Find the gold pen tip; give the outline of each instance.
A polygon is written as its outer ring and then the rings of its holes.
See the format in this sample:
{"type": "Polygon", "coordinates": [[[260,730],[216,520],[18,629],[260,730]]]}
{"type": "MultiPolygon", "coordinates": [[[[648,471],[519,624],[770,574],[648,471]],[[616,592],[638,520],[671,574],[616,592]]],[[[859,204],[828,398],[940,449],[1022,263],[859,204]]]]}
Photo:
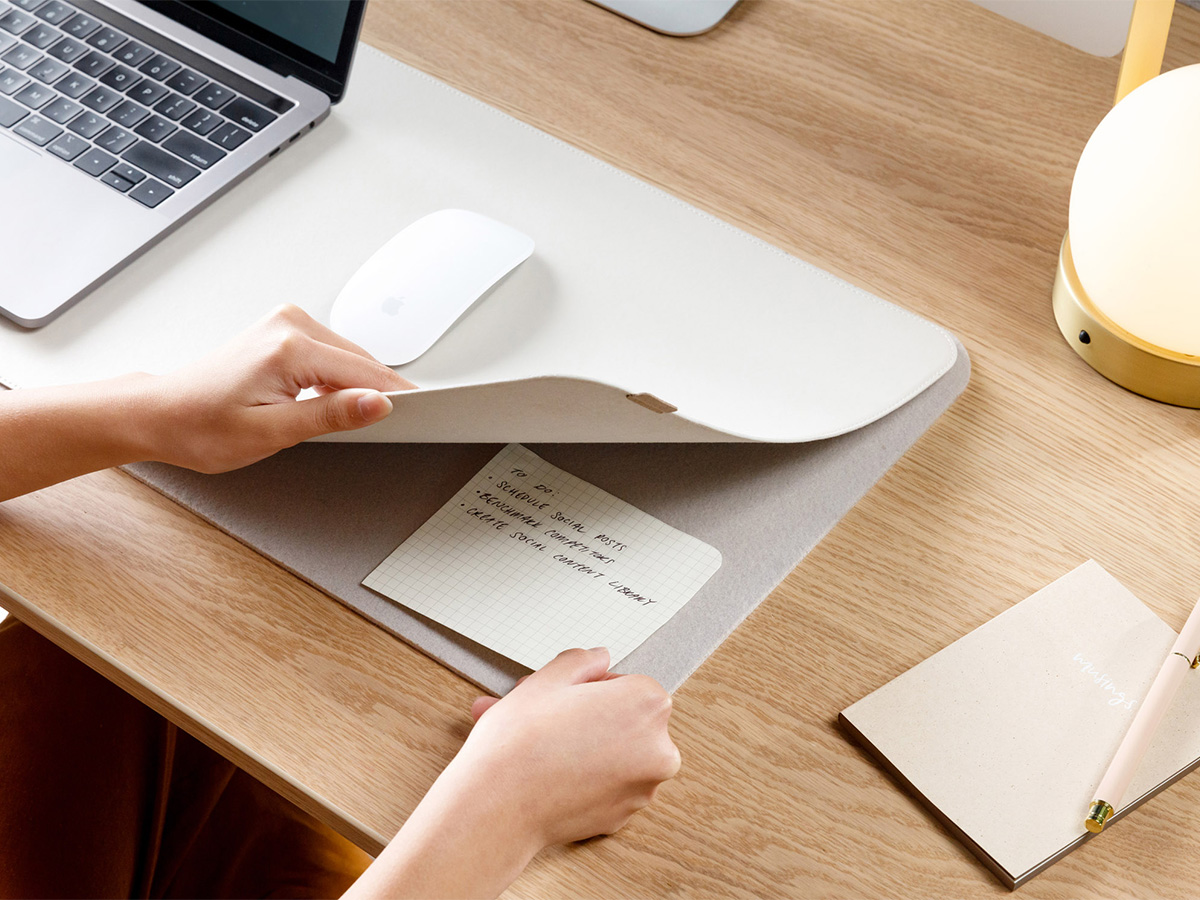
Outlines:
{"type": "Polygon", "coordinates": [[[1103,829],[1106,823],[1114,811],[1112,806],[1106,802],[1101,800],[1095,800],[1091,806],[1088,817],[1085,821],[1085,827],[1089,832],[1096,833],[1100,833],[1103,829]]]}

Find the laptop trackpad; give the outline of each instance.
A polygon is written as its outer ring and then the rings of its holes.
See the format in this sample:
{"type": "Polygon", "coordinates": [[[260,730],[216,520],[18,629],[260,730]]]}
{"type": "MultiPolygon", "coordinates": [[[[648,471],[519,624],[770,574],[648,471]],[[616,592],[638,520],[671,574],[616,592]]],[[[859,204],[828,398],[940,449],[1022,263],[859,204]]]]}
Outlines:
{"type": "Polygon", "coordinates": [[[22,231],[21,265],[3,273],[3,305],[23,324],[34,327],[48,316],[68,297],[76,296],[135,251],[166,224],[163,217],[68,164],[25,147],[6,134],[0,133],[0,196],[22,231]]]}
{"type": "Polygon", "coordinates": [[[0,194],[10,196],[9,191],[13,185],[19,181],[22,172],[31,165],[39,163],[40,155],[31,147],[22,146],[4,132],[0,132],[1,137],[0,142],[0,194]]]}

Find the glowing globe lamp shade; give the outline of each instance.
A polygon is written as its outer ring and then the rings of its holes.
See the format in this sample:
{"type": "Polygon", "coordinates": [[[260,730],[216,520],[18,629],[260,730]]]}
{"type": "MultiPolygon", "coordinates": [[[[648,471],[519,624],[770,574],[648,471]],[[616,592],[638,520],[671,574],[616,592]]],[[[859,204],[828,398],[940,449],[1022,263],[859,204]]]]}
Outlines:
{"type": "Polygon", "coordinates": [[[1156,76],[1126,95],[1105,117],[1088,142],[1079,161],[1071,191],[1067,237],[1064,241],[1054,293],[1054,311],[1061,331],[1073,348],[1101,374],[1139,394],[1181,406],[1200,407],[1200,96],[1200,65],[1191,65],[1156,76]]]}

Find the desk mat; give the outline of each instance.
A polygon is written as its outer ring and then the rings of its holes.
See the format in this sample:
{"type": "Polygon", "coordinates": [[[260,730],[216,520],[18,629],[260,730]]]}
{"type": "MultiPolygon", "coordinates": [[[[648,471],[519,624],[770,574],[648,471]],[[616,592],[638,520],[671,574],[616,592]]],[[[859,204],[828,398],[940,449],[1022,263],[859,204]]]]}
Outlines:
{"type": "Polygon", "coordinates": [[[45,327],[31,332],[0,318],[0,381],[21,387],[89,381],[134,371],[166,372],[215,349],[284,300],[328,323],[335,299],[358,268],[403,227],[438,209],[467,208],[514,227],[536,240],[535,254],[492,289],[421,357],[401,367],[402,375],[422,388],[398,401],[400,414],[336,440],[420,442],[808,441],[850,431],[900,406],[948,371],[957,354],[951,334],[907,310],[885,301],[368,46],[358,51],[349,95],[325,121],[45,327]],[[659,415],[627,397],[646,393],[679,411],[659,415]]]}
{"type": "MultiPolygon", "coordinates": [[[[529,444],[537,455],[721,550],[724,565],[685,607],[619,664],[617,671],[647,673],[674,692],[964,390],[970,375],[969,357],[959,342],[956,362],[945,375],[907,404],[867,426],[836,438],[799,444],[529,444]]],[[[529,670],[364,588],[359,582],[425,521],[501,448],[495,444],[341,444],[307,443],[231,474],[203,475],[156,462],[127,466],[133,475],[486,690],[503,695],[529,670]]]]}

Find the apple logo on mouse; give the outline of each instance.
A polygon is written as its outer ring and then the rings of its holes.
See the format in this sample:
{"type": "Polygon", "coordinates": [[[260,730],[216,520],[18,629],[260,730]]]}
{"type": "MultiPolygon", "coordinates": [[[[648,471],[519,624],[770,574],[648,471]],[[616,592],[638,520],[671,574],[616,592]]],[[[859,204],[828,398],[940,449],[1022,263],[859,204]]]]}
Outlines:
{"type": "Polygon", "coordinates": [[[331,329],[354,342],[388,366],[404,365],[420,357],[494,285],[533,253],[534,240],[515,229],[477,213],[447,208],[429,214],[408,225],[374,253],[347,281],[330,308],[329,322],[331,329]]]}

